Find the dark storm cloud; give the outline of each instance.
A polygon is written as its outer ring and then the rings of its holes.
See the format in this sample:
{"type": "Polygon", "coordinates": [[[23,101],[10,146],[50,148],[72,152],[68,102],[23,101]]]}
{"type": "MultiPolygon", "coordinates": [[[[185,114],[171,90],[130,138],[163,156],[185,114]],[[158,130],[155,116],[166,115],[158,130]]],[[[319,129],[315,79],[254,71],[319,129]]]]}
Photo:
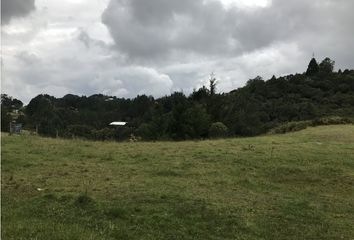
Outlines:
{"type": "Polygon", "coordinates": [[[118,50],[134,60],[155,61],[162,58],[168,59],[197,54],[203,56],[212,54],[225,57],[238,55],[249,52],[283,42],[294,42],[302,49],[310,54],[314,51],[325,54],[331,54],[340,59],[353,60],[343,48],[354,47],[354,42],[352,38],[354,31],[351,25],[354,21],[352,10],[354,6],[354,0],[315,0],[311,1],[299,0],[293,1],[273,0],[270,5],[264,8],[256,8],[245,11],[236,7],[226,8],[218,1],[196,0],[192,1],[186,0],[179,1],[161,0],[111,0],[102,17],[103,22],[108,28],[118,50]]]}
{"type": "Polygon", "coordinates": [[[23,17],[28,15],[31,11],[35,10],[35,0],[2,0],[1,3],[1,18],[2,24],[6,24],[9,23],[12,18],[17,17],[23,17]]]}

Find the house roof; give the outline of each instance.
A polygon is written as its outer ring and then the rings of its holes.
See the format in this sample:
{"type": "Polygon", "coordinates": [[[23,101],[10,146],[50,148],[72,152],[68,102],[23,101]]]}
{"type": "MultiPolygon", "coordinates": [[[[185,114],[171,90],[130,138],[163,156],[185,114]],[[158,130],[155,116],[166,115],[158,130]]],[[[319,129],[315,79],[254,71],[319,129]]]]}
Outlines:
{"type": "Polygon", "coordinates": [[[113,122],[108,125],[112,126],[123,126],[127,124],[127,122],[113,122]]]}

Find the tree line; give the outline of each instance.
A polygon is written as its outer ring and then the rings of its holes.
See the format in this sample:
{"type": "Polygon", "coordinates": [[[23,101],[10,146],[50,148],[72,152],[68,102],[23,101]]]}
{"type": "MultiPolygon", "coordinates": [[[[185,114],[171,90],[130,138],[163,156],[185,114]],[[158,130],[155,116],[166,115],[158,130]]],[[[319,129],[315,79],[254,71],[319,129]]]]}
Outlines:
{"type": "Polygon", "coordinates": [[[304,73],[272,78],[265,81],[260,76],[249,80],[245,86],[227,93],[216,93],[217,83],[215,77],[211,77],[209,86],[195,90],[188,96],[181,92],[175,92],[170,95],[155,99],[153,96],[140,95],[132,99],[128,99],[96,94],[88,97],[68,94],[61,98],[57,98],[44,94],[35,97],[24,107],[22,102],[5,94],[1,94],[1,123],[2,131],[9,131],[9,122],[14,120],[23,123],[26,129],[36,131],[42,136],[78,137],[97,140],[106,140],[110,139],[121,140],[140,138],[146,140],[180,140],[213,138],[231,136],[253,136],[262,134],[286,122],[311,120],[326,116],[333,116],[352,117],[354,113],[354,70],[334,71],[334,61],[326,57],[320,64],[313,57],[304,73]],[[115,121],[123,121],[128,122],[127,126],[119,128],[109,127],[109,123],[115,121]]]}

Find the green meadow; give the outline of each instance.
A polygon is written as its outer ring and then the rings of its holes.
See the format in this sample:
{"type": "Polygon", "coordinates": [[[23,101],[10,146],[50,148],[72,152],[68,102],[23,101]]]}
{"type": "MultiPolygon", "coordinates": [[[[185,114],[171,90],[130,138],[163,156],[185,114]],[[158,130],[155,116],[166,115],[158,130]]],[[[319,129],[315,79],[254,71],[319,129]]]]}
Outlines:
{"type": "Polygon", "coordinates": [[[354,239],[354,124],[310,128],[294,133],[247,138],[237,138],[217,140],[177,142],[129,142],[125,143],[54,139],[25,135],[19,136],[2,134],[1,185],[1,234],[3,240],[20,239],[70,240],[75,239],[235,239],[332,239],[354,239]]]}

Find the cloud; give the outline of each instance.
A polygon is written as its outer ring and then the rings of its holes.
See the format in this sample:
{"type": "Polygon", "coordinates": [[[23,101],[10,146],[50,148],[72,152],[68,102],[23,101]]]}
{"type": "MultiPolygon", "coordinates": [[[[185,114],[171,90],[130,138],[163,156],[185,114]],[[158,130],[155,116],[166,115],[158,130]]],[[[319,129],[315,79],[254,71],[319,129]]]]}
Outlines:
{"type": "Polygon", "coordinates": [[[35,10],[35,0],[2,0],[1,3],[1,18],[2,24],[8,24],[12,18],[18,17],[22,17],[26,16],[31,12],[35,10]]]}
{"type": "Polygon", "coordinates": [[[354,2],[350,0],[342,0],[338,1],[330,0],[314,0],[310,2],[304,0],[292,1],[274,0],[265,4],[260,2],[254,7],[249,7],[246,11],[242,6],[238,8],[237,1],[230,7],[230,1],[226,1],[229,7],[225,7],[220,1],[212,0],[196,0],[192,1],[186,0],[177,1],[161,0],[111,0],[102,17],[102,21],[108,28],[115,43],[116,50],[127,56],[132,61],[144,64],[170,61],[189,60],[193,61],[195,56],[204,56],[208,57],[221,56],[228,58],[279,44],[294,42],[299,45],[302,51],[309,51],[309,55],[314,51],[325,54],[340,51],[349,45],[353,46],[350,35],[354,35],[354,31],[350,25],[354,20],[354,16],[350,11],[354,6],[354,2]],[[330,48],[338,41],[346,43],[342,45],[335,45],[336,49],[330,48]]]}
{"type": "Polygon", "coordinates": [[[192,1],[186,0],[177,1],[155,0],[144,1],[138,0],[111,0],[102,17],[103,23],[107,26],[116,44],[117,49],[123,53],[130,59],[151,61],[159,59],[163,61],[168,57],[176,56],[176,60],[182,56],[196,54],[216,54],[221,51],[225,53],[231,49],[237,48],[237,43],[233,42],[231,38],[232,31],[229,31],[233,24],[232,12],[224,10],[222,3],[214,0],[206,3],[202,0],[196,0],[192,1]]]}
{"type": "MultiPolygon", "coordinates": [[[[100,93],[122,97],[134,97],[138,94],[150,94],[156,96],[161,96],[171,93],[173,83],[169,76],[160,72],[153,68],[130,65],[120,62],[118,56],[110,54],[109,46],[99,40],[92,38],[85,30],[79,29],[73,29],[69,34],[50,44],[50,48],[45,44],[37,47],[35,52],[29,50],[23,49],[14,55],[7,55],[4,61],[4,76],[3,87],[10,95],[15,96],[27,103],[32,98],[38,94],[45,93],[58,97],[61,97],[68,93],[83,95],[81,94],[89,95],[100,93]]],[[[54,31],[56,33],[50,34],[44,32],[36,37],[41,38],[43,33],[46,37],[51,36],[56,40],[59,33],[54,31]]]]}
{"type": "Polygon", "coordinates": [[[143,67],[137,66],[123,66],[114,68],[109,71],[102,72],[96,76],[94,80],[90,82],[90,86],[97,91],[101,92],[108,95],[113,95],[123,97],[134,97],[137,95],[144,95],[142,94],[153,95],[159,97],[171,93],[173,83],[169,76],[165,74],[159,72],[152,68],[143,67]]]}
{"type": "Polygon", "coordinates": [[[101,40],[92,38],[89,34],[85,29],[79,28],[78,31],[78,40],[79,40],[89,49],[94,46],[99,47],[102,49],[104,49],[108,50],[109,46],[106,42],[101,40]]]}

